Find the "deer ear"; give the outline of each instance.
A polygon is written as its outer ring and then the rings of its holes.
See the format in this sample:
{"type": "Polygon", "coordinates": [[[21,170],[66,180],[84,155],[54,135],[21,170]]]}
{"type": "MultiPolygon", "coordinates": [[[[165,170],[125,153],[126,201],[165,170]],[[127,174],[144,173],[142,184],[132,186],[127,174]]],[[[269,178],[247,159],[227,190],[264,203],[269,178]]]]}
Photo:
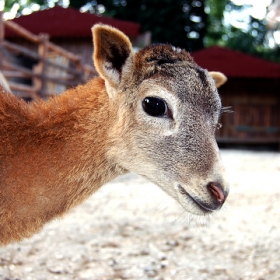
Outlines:
{"type": "Polygon", "coordinates": [[[227,80],[227,77],[223,74],[220,72],[213,72],[215,71],[209,72],[210,76],[214,79],[217,89],[218,88],[224,84],[227,80]]]}
{"type": "Polygon", "coordinates": [[[133,69],[133,51],[131,43],[127,36],[120,31],[112,27],[107,25],[97,24],[92,29],[94,49],[93,56],[94,64],[96,69],[101,77],[106,80],[106,85],[112,87],[116,90],[119,86],[122,81],[133,69]]]}

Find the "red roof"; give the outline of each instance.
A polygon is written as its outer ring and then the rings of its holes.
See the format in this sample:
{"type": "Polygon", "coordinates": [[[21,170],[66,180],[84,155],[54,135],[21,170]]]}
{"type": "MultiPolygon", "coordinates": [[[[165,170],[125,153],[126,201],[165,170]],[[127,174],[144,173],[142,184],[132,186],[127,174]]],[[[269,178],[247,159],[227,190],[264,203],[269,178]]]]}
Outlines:
{"type": "MultiPolygon", "coordinates": [[[[140,24],[137,23],[110,18],[88,13],[82,13],[77,10],[70,8],[63,8],[58,5],[53,8],[40,11],[25,16],[21,16],[12,20],[14,22],[20,25],[31,32],[38,35],[40,33],[48,33],[51,38],[59,37],[60,38],[73,37],[71,38],[91,37],[91,27],[97,23],[104,23],[115,27],[121,30],[129,37],[135,37],[139,36],[140,24]]],[[[17,36],[6,28],[6,37],[12,37],[17,36]]]]}
{"type": "Polygon", "coordinates": [[[210,71],[219,71],[223,73],[229,77],[239,77],[262,78],[280,78],[280,64],[269,61],[246,54],[236,51],[217,46],[212,47],[191,53],[196,63],[202,67],[207,69],[210,71]]]}

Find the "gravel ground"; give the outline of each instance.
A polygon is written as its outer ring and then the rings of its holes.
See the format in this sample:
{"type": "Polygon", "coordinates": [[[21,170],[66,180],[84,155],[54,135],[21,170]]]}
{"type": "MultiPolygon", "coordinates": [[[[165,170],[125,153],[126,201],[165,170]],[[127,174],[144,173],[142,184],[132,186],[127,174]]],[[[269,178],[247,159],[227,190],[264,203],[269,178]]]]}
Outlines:
{"type": "Polygon", "coordinates": [[[222,150],[222,156],[227,168],[231,191],[226,204],[220,212],[209,219],[194,217],[184,212],[180,206],[157,187],[135,174],[129,174],[115,180],[103,187],[88,200],[61,219],[48,224],[43,231],[32,238],[0,249],[0,279],[47,279],[116,280],[120,279],[195,280],[230,280],[280,280],[280,274],[280,153],[272,152],[255,152],[231,150],[222,150]]]}

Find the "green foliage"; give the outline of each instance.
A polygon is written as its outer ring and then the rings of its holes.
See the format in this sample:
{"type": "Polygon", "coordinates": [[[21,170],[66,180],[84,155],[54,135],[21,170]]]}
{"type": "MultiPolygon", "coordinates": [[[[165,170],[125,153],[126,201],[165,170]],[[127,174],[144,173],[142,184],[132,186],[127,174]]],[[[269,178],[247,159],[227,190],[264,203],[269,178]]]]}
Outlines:
{"type": "MultiPolygon", "coordinates": [[[[124,20],[132,21],[141,23],[141,32],[152,31],[152,39],[154,43],[161,42],[167,43],[193,51],[213,45],[219,45],[275,61],[280,62],[280,46],[273,49],[269,48],[267,42],[267,31],[265,21],[251,18],[247,30],[243,30],[224,23],[224,11],[244,10],[247,6],[236,6],[229,0],[127,0],[70,0],[70,7],[78,9],[86,6],[89,11],[99,14],[104,11],[100,7],[105,7],[105,11],[104,15],[124,20]]],[[[30,7],[35,3],[41,6],[41,9],[45,8],[52,4],[61,4],[61,0],[24,0],[20,1],[10,0],[5,0],[5,11],[9,11],[15,4],[19,3],[20,5],[18,12],[19,15],[26,7],[30,7]]]]}
{"type": "Polygon", "coordinates": [[[148,31],[152,31],[152,38],[153,42],[166,42],[193,51],[204,47],[203,40],[206,33],[206,27],[207,15],[204,10],[204,1],[200,0],[152,0],[100,0],[92,2],[95,6],[100,5],[106,6],[105,15],[119,19],[132,21],[140,23],[143,32],[148,31]]]}
{"type": "Polygon", "coordinates": [[[248,25],[246,30],[229,25],[224,25],[224,11],[241,11],[249,6],[240,6],[234,5],[230,0],[207,0],[210,10],[208,20],[208,24],[207,33],[205,37],[205,46],[218,45],[263,58],[278,62],[280,62],[280,48],[278,47],[272,49],[268,47],[267,40],[267,29],[265,20],[259,20],[250,16],[248,25]]]}
{"type": "Polygon", "coordinates": [[[73,8],[79,9],[80,8],[87,4],[87,3],[91,1],[85,0],[70,0],[69,6],[73,8]]]}
{"type": "Polygon", "coordinates": [[[225,7],[229,2],[229,0],[206,0],[206,8],[208,12],[207,25],[207,30],[206,35],[204,39],[205,46],[218,45],[222,45],[223,41],[222,37],[226,32],[226,28],[225,28],[223,23],[225,7]]]}
{"type": "Polygon", "coordinates": [[[225,46],[229,48],[253,55],[259,57],[273,61],[280,62],[280,47],[272,49],[266,46],[266,28],[264,22],[253,19],[257,24],[258,21],[258,28],[251,28],[247,33],[239,29],[231,27],[230,33],[233,35],[229,38],[226,42],[225,46]]]}
{"type": "MultiPolygon", "coordinates": [[[[19,4],[18,15],[20,15],[25,8],[33,6],[31,5],[33,4],[37,4],[43,8],[48,6],[49,2],[48,0],[26,0],[22,1],[10,0],[5,0],[4,12],[8,12],[12,9],[15,4],[19,4]]],[[[57,3],[58,0],[56,0],[57,3]]]]}
{"type": "Polygon", "coordinates": [[[6,1],[5,2],[4,12],[6,12],[10,11],[15,3],[18,3],[18,1],[12,0],[8,1],[10,0],[6,1]]]}

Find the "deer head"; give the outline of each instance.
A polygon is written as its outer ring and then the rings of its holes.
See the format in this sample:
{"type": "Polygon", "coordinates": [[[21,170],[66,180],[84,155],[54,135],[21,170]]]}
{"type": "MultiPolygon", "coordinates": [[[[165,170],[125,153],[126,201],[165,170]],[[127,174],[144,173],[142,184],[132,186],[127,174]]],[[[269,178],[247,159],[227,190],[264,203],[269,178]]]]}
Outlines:
{"type": "Polygon", "coordinates": [[[108,135],[112,146],[107,153],[108,158],[117,165],[127,170],[135,172],[147,178],[159,186],[172,197],[178,201],[187,211],[195,214],[202,215],[213,212],[222,206],[228,194],[228,187],[224,177],[224,170],[215,138],[215,131],[217,127],[222,109],[215,82],[220,86],[227,79],[219,72],[212,73],[199,67],[185,50],[162,44],[149,46],[134,54],[129,39],[121,32],[111,27],[102,25],[94,25],[93,30],[94,52],[93,57],[96,69],[105,82],[111,105],[117,116],[113,126],[108,129],[108,135]]]}

